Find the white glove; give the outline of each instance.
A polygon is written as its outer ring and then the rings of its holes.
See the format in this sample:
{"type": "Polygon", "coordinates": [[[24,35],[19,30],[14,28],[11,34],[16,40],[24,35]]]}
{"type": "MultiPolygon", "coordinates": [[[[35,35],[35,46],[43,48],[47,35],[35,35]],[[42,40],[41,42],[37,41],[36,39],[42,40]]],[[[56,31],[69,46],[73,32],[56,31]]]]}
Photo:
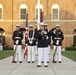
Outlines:
{"type": "Polygon", "coordinates": [[[44,31],[42,29],[41,35],[43,35],[44,31]]]}
{"type": "Polygon", "coordinates": [[[45,36],[47,33],[45,30],[44,32],[45,36]]]}
{"type": "Polygon", "coordinates": [[[46,36],[46,40],[47,39],[50,37],[46,36]]]}
{"type": "Polygon", "coordinates": [[[32,41],[34,38],[31,38],[32,41]]]}
{"type": "Polygon", "coordinates": [[[38,45],[38,42],[36,42],[36,45],[38,45]]]}
{"type": "Polygon", "coordinates": [[[14,43],[18,44],[19,40],[15,40],[17,41],[14,43]]]}
{"type": "Polygon", "coordinates": [[[58,45],[59,44],[59,40],[57,40],[56,44],[58,45]]]}
{"type": "Polygon", "coordinates": [[[29,43],[32,44],[32,40],[33,39],[29,38],[29,43]]]}

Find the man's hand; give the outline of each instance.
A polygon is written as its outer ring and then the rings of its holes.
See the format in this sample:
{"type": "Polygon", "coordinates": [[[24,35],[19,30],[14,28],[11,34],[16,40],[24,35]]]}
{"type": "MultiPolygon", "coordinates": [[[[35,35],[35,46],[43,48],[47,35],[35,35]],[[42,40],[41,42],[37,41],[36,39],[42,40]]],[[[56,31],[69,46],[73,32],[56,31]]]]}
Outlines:
{"type": "Polygon", "coordinates": [[[57,39],[56,44],[59,45],[59,40],[58,41],[57,39]]]}
{"type": "Polygon", "coordinates": [[[14,43],[18,44],[19,42],[19,40],[15,40],[17,41],[14,43]]]}

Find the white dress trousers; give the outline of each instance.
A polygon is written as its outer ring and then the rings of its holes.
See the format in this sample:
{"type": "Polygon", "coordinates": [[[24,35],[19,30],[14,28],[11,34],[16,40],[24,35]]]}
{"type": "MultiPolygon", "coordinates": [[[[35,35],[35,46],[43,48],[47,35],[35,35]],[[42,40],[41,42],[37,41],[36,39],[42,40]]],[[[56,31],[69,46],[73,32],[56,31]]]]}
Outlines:
{"type": "Polygon", "coordinates": [[[44,62],[44,65],[47,65],[47,48],[49,47],[44,47],[46,48],[38,48],[38,65],[41,65],[42,58],[44,62]]]}
{"type": "Polygon", "coordinates": [[[49,58],[50,54],[49,56],[50,52],[50,46],[48,46],[47,51],[47,60],[49,63],[49,58]]]}
{"type": "Polygon", "coordinates": [[[28,46],[28,61],[35,61],[35,46],[28,46]]]}
{"type": "Polygon", "coordinates": [[[35,55],[39,54],[38,53],[37,45],[35,45],[35,55]]]}
{"type": "MultiPolygon", "coordinates": [[[[17,45],[17,47],[15,55],[15,61],[17,61],[17,54],[19,58],[19,61],[22,61],[22,55],[21,48],[22,50],[22,45],[17,45]]],[[[14,51],[16,47],[16,46],[15,44],[14,47],[14,51]]]]}
{"type": "MultiPolygon", "coordinates": [[[[55,56],[55,61],[61,61],[61,46],[57,46],[57,50],[55,56]]],[[[56,47],[55,45],[54,47],[54,51],[55,51],[56,47]]]]}

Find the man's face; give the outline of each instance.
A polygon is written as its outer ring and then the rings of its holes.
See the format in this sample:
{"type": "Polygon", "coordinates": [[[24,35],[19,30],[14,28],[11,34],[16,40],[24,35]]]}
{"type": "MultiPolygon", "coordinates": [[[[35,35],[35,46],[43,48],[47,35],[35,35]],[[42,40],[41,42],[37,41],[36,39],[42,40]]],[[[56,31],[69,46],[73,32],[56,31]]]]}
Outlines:
{"type": "Polygon", "coordinates": [[[40,29],[43,30],[44,28],[45,27],[40,25],[40,29]]]}
{"type": "Polygon", "coordinates": [[[47,29],[47,26],[44,26],[44,29],[47,29]]]}
{"type": "Polygon", "coordinates": [[[54,29],[53,32],[56,32],[56,29],[54,29]]]}
{"type": "Polygon", "coordinates": [[[30,31],[34,30],[32,29],[34,28],[29,28],[30,31]]]}
{"type": "Polygon", "coordinates": [[[56,30],[59,30],[61,28],[57,27],[56,30]]]}
{"type": "Polygon", "coordinates": [[[16,29],[19,30],[20,28],[21,27],[17,26],[16,29]]]}

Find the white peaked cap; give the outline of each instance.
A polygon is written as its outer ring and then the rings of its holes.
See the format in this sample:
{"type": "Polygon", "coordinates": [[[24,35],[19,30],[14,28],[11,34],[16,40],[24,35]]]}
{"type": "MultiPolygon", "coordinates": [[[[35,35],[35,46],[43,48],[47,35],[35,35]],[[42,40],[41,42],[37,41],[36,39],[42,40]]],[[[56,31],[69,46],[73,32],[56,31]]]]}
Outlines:
{"type": "Polygon", "coordinates": [[[49,24],[44,24],[44,26],[47,26],[49,24]]]}
{"type": "Polygon", "coordinates": [[[33,27],[32,23],[30,26],[29,24],[29,29],[30,27],[33,28],[33,27]]]}
{"type": "Polygon", "coordinates": [[[40,25],[43,26],[44,26],[44,22],[41,22],[40,25]]]}
{"type": "Polygon", "coordinates": [[[60,27],[60,25],[56,25],[56,27],[60,27]]]}
{"type": "Polygon", "coordinates": [[[16,27],[20,27],[20,24],[16,24],[16,27]]]}

